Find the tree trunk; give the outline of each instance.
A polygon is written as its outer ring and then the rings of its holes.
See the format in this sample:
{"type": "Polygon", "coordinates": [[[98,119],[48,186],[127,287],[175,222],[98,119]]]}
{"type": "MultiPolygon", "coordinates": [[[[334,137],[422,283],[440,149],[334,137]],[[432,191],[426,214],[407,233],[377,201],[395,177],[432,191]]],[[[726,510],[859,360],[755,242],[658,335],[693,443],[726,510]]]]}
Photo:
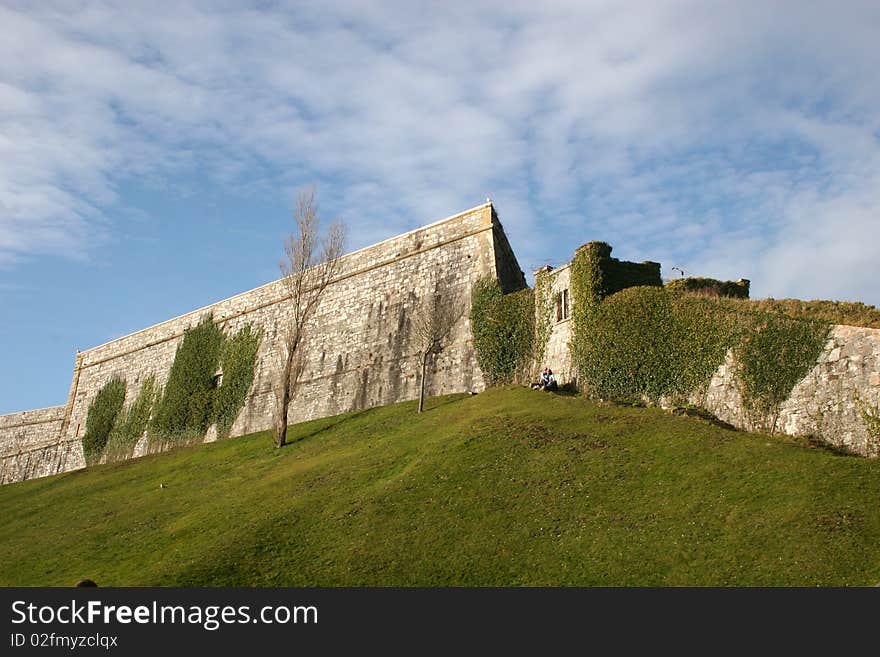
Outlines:
{"type": "Polygon", "coordinates": [[[274,430],[274,443],[276,448],[280,448],[286,445],[286,437],[288,422],[288,408],[290,401],[290,382],[293,362],[294,350],[288,349],[281,379],[279,381],[280,389],[276,399],[277,406],[275,415],[274,430]]]}
{"type": "Polygon", "coordinates": [[[420,390],[419,398],[418,413],[422,413],[424,407],[425,385],[426,367],[429,354],[430,353],[426,352],[422,355],[421,371],[420,390]]]}

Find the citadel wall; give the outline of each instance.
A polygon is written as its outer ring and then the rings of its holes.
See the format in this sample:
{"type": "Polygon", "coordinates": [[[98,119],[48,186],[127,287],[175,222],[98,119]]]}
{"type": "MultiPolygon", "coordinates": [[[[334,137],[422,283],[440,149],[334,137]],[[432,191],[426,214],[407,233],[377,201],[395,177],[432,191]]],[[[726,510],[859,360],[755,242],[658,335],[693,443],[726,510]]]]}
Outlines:
{"type": "MultiPolygon", "coordinates": [[[[423,302],[438,292],[457,299],[465,310],[443,351],[431,362],[426,383],[427,395],[481,390],[486,386],[473,353],[469,316],[471,286],[479,276],[499,276],[504,286],[512,289],[525,286],[525,280],[490,202],[457,215],[343,256],[338,276],[327,289],[315,315],[301,387],[289,410],[291,423],[418,397],[418,356],[414,351],[411,323],[415,313],[421,312],[423,302]]],[[[197,324],[204,315],[212,312],[215,323],[230,335],[248,323],[265,331],[257,357],[254,383],[243,408],[232,428],[232,437],[271,428],[274,399],[273,378],[281,364],[281,332],[290,310],[285,286],[276,281],[77,354],[70,394],[60,425],[46,425],[44,437],[55,431],[55,446],[79,443],[85,430],[88,407],[100,388],[116,374],[127,382],[126,403],[133,401],[143,380],[153,373],[163,386],[185,330],[197,324]]],[[[40,476],[83,466],[81,457],[58,460],[55,472],[40,470],[40,476]]],[[[24,471],[10,464],[11,474],[24,471]]],[[[135,454],[144,452],[142,440],[135,454]]]]}
{"type": "Polygon", "coordinates": [[[694,395],[691,400],[735,427],[747,430],[772,430],[794,436],[817,436],[835,445],[865,456],[880,456],[880,436],[872,436],[863,412],[877,413],[880,408],[880,329],[836,325],[832,327],[827,343],[809,374],[796,385],[787,400],[782,403],[776,417],[754,416],[745,406],[736,381],[736,363],[732,353],[728,353],[726,360],[716,371],[705,393],[694,395]]]}
{"type": "MultiPolygon", "coordinates": [[[[572,262],[554,269],[548,265],[535,272],[536,277],[546,275],[548,283],[545,289],[536,289],[536,313],[542,313],[541,304],[549,304],[551,315],[550,333],[538,366],[548,366],[553,372],[557,381],[561,384],[570,383],[577,387],[578,377],[570,346],[573,335],[572,307],[575,302],[572,286],[572,262]],[[542,294],[548,295],[549,299],[537,299],[542,294]]],[[[580,246],[575,253],[575,259],[588,263],[587,269],[592,279],[581,282],[590,298],[581,302],[599,303],[604,298],[629,287],[640,286],[662,286],[661,267],[658,262],[646,261],[639,263],[624,261],[611,257],[612,246],[604,242],[593,241],[580,246]]]]}
{"type": "Polygon", "coordinates": [[[44,476],[69,469],[84,466],[80,441],[58,441],[65,413],[65,406],[55,406],[0,416],[0,484],[44,476]]]}
{"type": "Polygon", "coordinates": [[[577,384],[577,378],[573,368],[573,361],[569,345],[572,337],[571,300],[571,266],[568,264],[547,272],[551,309],[551,330],[539,365],[542,369],[546,366],[552,370],[557,381],[561,384],[570,383],[577,384]]]}
{"type": "MultiPolygon", "coordinates": [[[[695,392],[689,401],[737,428],[752,431],[771,431],[793,436],[817,436],[830,443],[864,456],[880,456],[880,435],[872,435],[864,413],[880,418],[880,329],[837,325],[832,327],[827,343],[811,371],[794,388],[773,417],[758,416],[747,408],[740,392],[736,372],[738,366],[731,351],[716,371],[705,391],[695,392]]],[[[535,273],[547,276],[553,322],[540,365],[550,366],[560,383],[579,385],[570,347],[573,331],[571,316],[571,263],[555,269],[545,267],[535,273]],[[560,294],[569,290],[569,306],[565,312],[559,313],[560,294]]],[[[659,285],[659,265],[653,262],[637,263],[621,262],[611,258],[609,245],[593,242],[577,250],[599,258],[602,281],[598,287],[609,294],[634,285],[659,285]]],[[[714,281],[721,287],[738,287],[740,292],[728,294],[748,298],[749,281],[742,279],[735,282],[714,281]]],[[[712,281],[708,279],[691,279],[699,282],[712,281]]]]}
{"type": "MultiPolygon", "coordinates": [[[[315,316],[301,388],[289,411],[291,423],[417,398],[419,361],[410,324],[433,294],[458,299],[464,311],[445,349],[430,363],[426,384],[427,395],[480,390],[486,387],[473,350],[469,314],[472,284],[481,276],[496,277],[506,293],[526,287],[525,278],[490,202],[342,257],[339,275],[328,288],[315,316]]],[[[184,332],[210,313],[218,326],[231,335],[247,324],[265,331],[257,357],[254,384],[230,434],[236,436],[271,428],[274,401],[273,378],[281,363],[281,332],[290,310],[286,289],[279,280],[77,354],[69,397],[66,405],[0,416],[0,483],[19,481],[85,467],[81,442],[89,406],[100,388],[116,374],[127,382],[126,404],[133,402],[144,379],[152,374],[164,385],[184,332]]],[[[775,418],[752,418],[739,395],[732,355],[717,370],[706,391],[691,400],[737,427],[756,431],[769,427],[790,435],[816,435],[866,456],[879,455],[880,438],[871,434],[862,413],[880,410],[880,330],[836,325],[812,372],[795,387],[775,418]]],[[[550,366],[560,383],[578,382],[570,349],[572,334],[571,265],[546,270],[553,307],[552,327],[540,365],[550,366]]],[[[660,279],[657,263],[623,263],[611,258],[609,248],[597,255],[614,267],[601,269],[605,291],[660,279]]],[[[145,439],[140,440],[134,455],[146,453],[145,439]]]]}

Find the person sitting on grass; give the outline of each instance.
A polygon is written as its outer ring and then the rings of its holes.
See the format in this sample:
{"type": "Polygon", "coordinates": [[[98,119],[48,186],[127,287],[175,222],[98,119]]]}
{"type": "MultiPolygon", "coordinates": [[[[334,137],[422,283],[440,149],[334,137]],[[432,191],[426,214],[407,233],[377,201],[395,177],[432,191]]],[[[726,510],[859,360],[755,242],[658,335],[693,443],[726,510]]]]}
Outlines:
{"type": "Polygon", "coordinates": [[[558,385],[553,374],[551,369],[547,367],[544,372],[542,376],[542,389],[545,391],[555,391],[558,389],[558,385]]]}
{"type": "Polygon", "coordinates": [[[541,380],[539,383],[532,384],[532,389],[535,390],[554,391],[558,389],[557,383],[551,369],[549,367],[545,367],[542,373],[541,380]]]}

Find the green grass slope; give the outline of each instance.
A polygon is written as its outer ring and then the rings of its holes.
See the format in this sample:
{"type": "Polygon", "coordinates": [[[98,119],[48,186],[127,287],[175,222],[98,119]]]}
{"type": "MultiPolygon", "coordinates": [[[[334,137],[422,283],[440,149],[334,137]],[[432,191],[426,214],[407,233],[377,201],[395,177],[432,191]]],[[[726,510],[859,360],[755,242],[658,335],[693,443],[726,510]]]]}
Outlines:
{"type": "Polygon", "coordinates": [[[696,419],[675,417],[656,409],[598,406],[577,398],[509,388],[429,400],[427,413],[417,415],[412,402],[291,426],[291,446],[276,451],[265,433],[0,488],[0,585],[70,585],[87,576],[103,586],[158,585],[196,586],[368,585],[874,585],[880,580],[880,461],[835,455],[766,436],[727,431],[696,419]]]}

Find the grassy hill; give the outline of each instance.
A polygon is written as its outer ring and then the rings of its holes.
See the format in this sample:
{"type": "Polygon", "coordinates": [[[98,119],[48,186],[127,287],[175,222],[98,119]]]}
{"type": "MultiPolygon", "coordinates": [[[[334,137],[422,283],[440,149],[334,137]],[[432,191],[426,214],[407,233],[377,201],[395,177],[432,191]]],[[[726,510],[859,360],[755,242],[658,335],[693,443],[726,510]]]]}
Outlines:
{"type": "Polygon", "coordinates": [[[87,576],[103,586],[162,585],[874,585],[880,580],[880,461],[840,456],[775,437],[728,431],[697,419],[672,416],[656,409],[601,406],[576,398],[509,388],[429,400],[428,411],[419,417],[411,402],[291,426],[292,446],[276,451],[265,433],[0,488],[0,585],[70,585],[87,576]]]}

